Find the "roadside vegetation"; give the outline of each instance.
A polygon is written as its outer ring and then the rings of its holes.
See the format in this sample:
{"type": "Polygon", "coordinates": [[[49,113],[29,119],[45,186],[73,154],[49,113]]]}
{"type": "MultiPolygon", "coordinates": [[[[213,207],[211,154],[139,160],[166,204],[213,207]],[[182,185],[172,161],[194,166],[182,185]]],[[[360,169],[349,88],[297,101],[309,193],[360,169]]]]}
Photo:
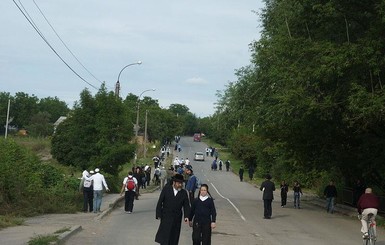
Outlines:
{"type": "MultiPolygon", "coordinates": [[[[230,158],[233,171],[237,173],[240,166],[244,165],[246,180],[248,168],[255,168],[256,182],[269,172],[276,181],[286,180],[287,184],[298,180],[302,185],[323,197],[323,189],[330,180],[334,180],[339,193],[348,188],[354,188],[358,179],[373,188],[378,195],[384,194],[385,190],[385,102],[384,84],[385,79],[384,38],[384,4],[374,1],[360,5],[359,0],[353,4],[337,1],[268,1],[260,14],[262,26],[261,38],[250,44],[251,57],[249,65],[239,68],[236,72],[237,80],[227,84],[224,90],[216,92],[217,99],[214,115],[198,119],[185,105],[173,104],[167,109],[160,107],[158,101],[148,97],[140,98],[130,93],[124,98],[118,98],[103,85],[94,96],[87,90],[81,91],[79,100],[71,110],[57,98],[39,98],[20,92],[12,96],[6,92],[0,92],[0,115],[7,115],[7,100],[11,100],[12,135],[24,135],[18,137],[30,137],[31,141],[15,139],[0,140],[0,216],[28,216],[41,213],[60,212],[74,212],[79,209],[78,176],[83,169],[101,168],[114,191],[120,190],[121,179],[132,166],[135,153],[143,155],[141,144],[133,135],[133,126],[136,122],[136,110],[140,102],[141,112],[139,118],[139,140],[146,133],[148,141],[155,145],[158,150],[165,140],[172,140],[175,135],[190,135],[203,132],[210,140],[208,144],[217,148],[224,148],[219,152],[222,159],[230,158]],[[53,130],[53,124],[61,116],[67,116],[66,120],[53,130]],[[146,122],[144,111],[148,111],[147,133],[144,126],[146,122]]],[[[146,163],[155,152],[149,152],[146,160],[139,160],[136,164],[146,163]]]]}

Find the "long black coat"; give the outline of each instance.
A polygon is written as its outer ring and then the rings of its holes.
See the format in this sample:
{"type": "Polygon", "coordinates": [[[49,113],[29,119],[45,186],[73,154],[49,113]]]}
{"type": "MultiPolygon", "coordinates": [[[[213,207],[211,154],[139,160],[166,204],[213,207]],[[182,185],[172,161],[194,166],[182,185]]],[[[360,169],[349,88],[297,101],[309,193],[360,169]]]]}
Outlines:
{"type": "Polygon", "coordinates": [[[263,182],[260,187],[260,190],[263,191],[263,200],[273,200],[274,198],[273,192],[275,191],[275,184],[268,179],[263,182]]]}
{"type": "Polygon", "coordinates": [[[156,219],[161,219],[160,224],[154,241],[163,245],[178,245],[181,227],[182,217],[184,213],[184,218],[188,218],[190,213],[190,205],[187,192],[183,189],[174,196],[174,191],[172,185],[167,185],[162,189],[156,208],[156,219]],[[183,207],[183,213],[181,212],[183,207]]]}

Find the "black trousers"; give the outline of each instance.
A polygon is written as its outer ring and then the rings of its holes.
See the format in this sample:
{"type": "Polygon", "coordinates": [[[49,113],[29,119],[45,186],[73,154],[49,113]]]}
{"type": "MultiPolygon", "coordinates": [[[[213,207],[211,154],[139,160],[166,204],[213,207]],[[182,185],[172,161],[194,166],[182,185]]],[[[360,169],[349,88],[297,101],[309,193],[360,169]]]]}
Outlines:
{"type": "Polygon", "coordinates": [[[285,206],[287,203],[287,193],[285,192],[286,193],[281,193],[281,206],[285,206]]]}
{"type": "Polygon", "coordinates": [[[134,203],[134,201],[136,194],[134,191],[125,191],[125,211],[128,212],[128,211],[131,212],[133,211],[134,203]]]}
{"type": "Polygon", "coordinates": [[[267,218],[271,218],[272,214],[272,199],[265,199],[263,200],[264,202],[264,217],[267,218]]]}
{"type": "Polygon", "coordinates": [[[88,190],[87,191],[84,187],[83,192],[84,201],[83,204],[83,211],[86,212],[92,212],[93,210],[93,191],[92,189],[88,190]]]}
{"type": "Polygon", "coordinates": [[[196,223],[194,221],[193,227],[193,231],[192,235],[193,245],[211,245],[211,235],[212,231],[211,227],[211,223],[206,224],[202,224],[196,223]]]}
{"type": "Polygon", "coordinates": [[[189,192],[191,191],[188,192],[189,196],[190,205],[192,205],[192,204],[194,200],[194,196],[195,192],[189,192]]]}

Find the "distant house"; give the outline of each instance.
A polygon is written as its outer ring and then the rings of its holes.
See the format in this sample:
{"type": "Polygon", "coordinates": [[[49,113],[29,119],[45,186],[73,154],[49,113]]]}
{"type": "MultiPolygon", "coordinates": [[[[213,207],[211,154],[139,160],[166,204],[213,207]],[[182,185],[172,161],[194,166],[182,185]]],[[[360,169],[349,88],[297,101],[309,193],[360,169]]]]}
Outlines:
{"type": "Polygon", "coordinates": [[[54,132],[56,132],[56,130],[57,126],[65,120],[68,118],[65,116],[60,116],[57,120],[53,125],[54,125],[54,132]]]}

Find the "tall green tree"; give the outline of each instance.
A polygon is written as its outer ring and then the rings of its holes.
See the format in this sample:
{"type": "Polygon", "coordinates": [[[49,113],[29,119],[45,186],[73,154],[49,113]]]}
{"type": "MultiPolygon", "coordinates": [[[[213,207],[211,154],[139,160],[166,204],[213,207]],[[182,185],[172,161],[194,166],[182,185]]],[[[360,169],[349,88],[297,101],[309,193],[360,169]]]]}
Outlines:
{"type": "MultiPolygon", "coordinates": [[[[227,134],[237,128],[253,128],[256,136],[251,138],[240,134],[238,140],[245,139],[251,140],[249,144],[258,146],[257,161],[263,163],[266,171],[275,171],[278,176],[284,174],[282,169],[288,165],[292,175],[303,176],[307,173],[314,178],[307,180],[311,185],[318,173],[328,172],[338,176],[340,181],[347,185],[360,177],[367,177],[376,181],[379,186],[385,183],[381,173],[385,170],[383,166],[384,154],[381,150],[384,145],[384,94],[382,82],[384,78],[384,55],[385,45],[382,41],[384,37],[384,4],[377,1],[324,1],[296,0],[292,1],[266,0],[266,7],[260,14],[263,28],[261,38],[250,45],[252,64],[237,71],[238,80],[230,84],[220,97],[216,113],[212,118],[213,131],[225,130],[227,134]]],[[[234,145],[233,149],[237,154],[242,152],[234,145]]]]}
{"type": "Polygon", "coordinates": [[[111,174],[116,175],[120,171],[121,165],[126,163],[132,158],[135,151],[135,145],[129,143],[132,136],[131,119],[125,107],[120,99],[115,96],[112,92],[108,92],[103,85],[94,98],[87,90],[82,91],[80,102],[76,104],[74,109],[67,120],[59,126],[52,140],[52,155],[60,162],[67,165],[72,165],[84,169],[92,167],[98,167],[111,174]]]}

